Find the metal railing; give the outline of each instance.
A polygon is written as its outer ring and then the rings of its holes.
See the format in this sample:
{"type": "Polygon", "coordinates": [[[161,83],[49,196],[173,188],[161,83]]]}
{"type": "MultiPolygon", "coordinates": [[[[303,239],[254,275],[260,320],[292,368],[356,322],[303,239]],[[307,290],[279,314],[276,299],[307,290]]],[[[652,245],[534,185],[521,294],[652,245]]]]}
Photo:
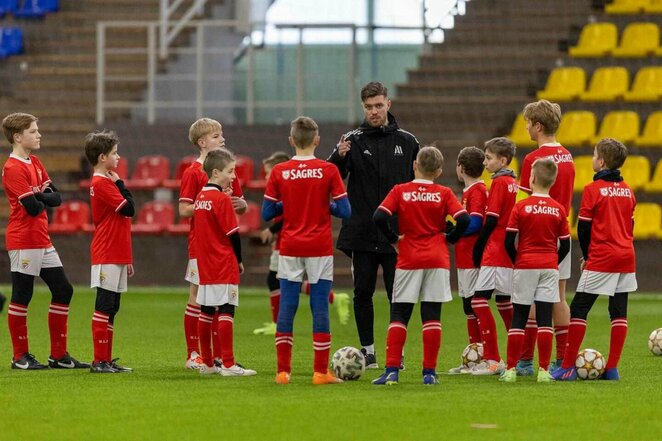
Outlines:
{"type": "Polygon", "coordinates": [[[191,20],[196,16],[202,16],[207,0],[194,0],[184,14],[176,21],[171,21],[173,14],[178,10],[185,0],[174,0],[171,4],[171,0],[160,0],[160,34],[159,55],[162,60],[168,58],[168,51],[169,47],[174,40],[191,20]]]}

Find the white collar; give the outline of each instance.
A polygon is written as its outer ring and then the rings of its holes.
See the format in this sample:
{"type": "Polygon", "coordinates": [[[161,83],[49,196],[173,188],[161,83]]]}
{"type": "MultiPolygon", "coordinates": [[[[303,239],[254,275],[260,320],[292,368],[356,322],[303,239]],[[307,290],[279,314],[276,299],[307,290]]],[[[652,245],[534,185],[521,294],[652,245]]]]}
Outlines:
{"type": "Polygon", "coordinates": [[[304,161],[309,160],[316,159],[315,155],[303,156],[296,155],[292,157],[293,160],[304,161]]]}
{"type": "Polygon", "coordinates": [[[548,194],[532,193],[531,197],[532,196],[535,196],[544,198],[548,198],[551,196],[548,194]]]}
{"type": "Polygon", "coordinates": [[[11,157],[20,161],[27,164],[31,164],[32,162],[29,155],[27,159],[14,154],[15,153],[11,153],[10,156],[11,157]]]}
{"type": "Polygon", "coordinates": [[[424,179],[415,179],[411,182],[415,183],[428,184],[433,184],[433,181],[424,179]]]}

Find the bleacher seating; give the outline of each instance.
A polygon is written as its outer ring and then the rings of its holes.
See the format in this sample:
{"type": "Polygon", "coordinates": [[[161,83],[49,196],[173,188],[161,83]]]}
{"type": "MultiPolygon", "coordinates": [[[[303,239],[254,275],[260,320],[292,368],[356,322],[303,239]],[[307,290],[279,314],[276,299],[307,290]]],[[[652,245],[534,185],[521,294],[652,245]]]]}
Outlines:
{"type": "Polygon", "coordinates": [[[23,32],[19,27],[8,27],[6,28],[0,28],[0,59],[3,59],[13,55],[17,55],[23,53],[24,49],[23,32]]]}
{"type": "Polygon", "coordinates": [[[592,181],[594,174],[592,166],[592,156],[584,155],[574,157],[575,171],[574,192],[582,192],[585,186],[592,181]]]}
{"type": "Polygon", "coordinates": [[[553,70],[548,79],[544,90],[537,92],[537,99],[546,99],[550,101],[557,102],[571,101],[576,99],[585,91],[586,85],[586,72],[580,67],[561,67],[553,70]]]}
{"type": "Polygon", "coordinates": [[[20,18],[32,19],[33,18],[42,18],[47,12],[40,8],[38,0],[24,0],[22,6],[17,9],[13,14],[15,17],[20,18]]]}
{"type": "Polygon", "coordinates": [[[509,138],[515,143],[518,148],[536,147],[537,146],[536,142],[532,140],[526,128],[526,121],[524,118],[522,113],[519,113],[516,117],[512,127],[511,132],[506,136],[509,138]]]}
{"type": "Polygon", "coordinates": [[[662,111],[657,111],[650,114],[647,119],[641,136],[637,137],[633,143],[639,147],[662,147],[662,111]]]}
{"type": "Polygon", "coordinates": [[[662,228],[662,208],[657,203],[638,203],[635,208],[634,217],[634,239],[641,239],[662,238],[661,230],[662,228]]]}
{"type": "Polygon", "coordinates": [[[626,160],[621,169],[621,174],[627,184],[635,191],[643,189],[650,179],[650,175],[651,169],[650,162],[647,157],[638,155],[629,155],[626,160]]]}
{"type": "Polygon", "coordinates": [[[237,217],[239,229],[239,234],[245,234],[260,230],[261,225],[261,211],[260,206],[256,203],[248,200],[247,204],[247,208],[246,212],[242,215],[238,215],[237,217]]]}
{"type": "MultiPolygon", "coordinates": [[[[115,171],[122,180],[126,180],[129,175],[129,164],[128,160],[124,157],[120,157],[119,162],[118,160],[118,165],[115,171]]],[[[91,180],[90,179],[87,179],[79,181],[79,188],[84,190],[89,189],[91,180]]]]}
{"type": "Polygon", "coordinates": [[[175,174],[173,179],[165,179],[162,185],[167,188],[174,189],[179,189],[181,185],[181,179],[185,170],[191,166],[197,159],[197,155],[191,155],[185,157],[181,159],[176,168],[175,174]]]}
{"type": "Polygon", "coordinates": [[[616,25],[608,22],[588,23],[582,30],[580,34],[578,45],[569,49],[569,54],[574,57],[602,57],[608,54],[617,46],[618,32],[616,25]]]}
{"type": "Polygon", "coordinates": [[[581,146],[589,144],[596,132],[596,117],[594,113],[589,111],[571,111],[563,114],[562,119],[557,134],[557,138],[559,142],[568,148],[581,146]]]}
{"type": "Polygon", "coordinates": [[[88,203],[84,201],[74,200],[64,201],[60,206],[55,209],[52,223],[49,226],[49,232],[56,234],[72,234],[84,231],[92,231],[93,227],[90,223],[90,207],[88,203]]]}
{"type": "Polygon", "coordinates": [[[648,2],[644,7],[644,12],[647,13],[658,14],[662,13],[662,0],[648,0],[648,2]]]}
{"type": "Polygon", "coordinates": [[[615,0],[610,4],[605,5],[605,12],[609,14],[619,15],[634,14],[638,14],[644,11],[644,8],[649,5],[650,0],[615,0]]]}
{"type": "Polygon", "coordinates": [[[129,189],[142,190],[154,189],[162,185],[163,182],[169,178],[170,170],[170,161],[166,156],[160,155],[149,155],[138,158],[130,179],[125,183],[129,189]]]}
{"type": "Polygon", "coordinates": [[[660,100],[662,97],[662,67],[654,67],[643,67],[637,72],[630,91],[626,92],[623,96],[624,100],[628,102],[652,102],[660,100]]]}
{"type": "Polygon", "coordinates": [[[132,232],[138,234],[161,234],[165,232],[169,226],[174,224],[175,217],[173,205],[169,202],[159,201],[152,201],[144,204],[139,210],[136,222],[132,226],[132,232]]]}
{"type": "Polygon", "coordinates": [[[628,58],[639,58],[651,55],[655,55],[656,51],[659,47],[660,35],[660,31],[658,25],[654,23],[644,22],[630,23],[624,30],[621,39],[620,45],[611,51],[611,55],[615,57],[628,58]]]}
{"type": "Polygon", "coordinates": [[[613,138],[618,140],[625,144],[630,144],[638,137],[640,129],[640,122],[638,113],[633,111],[613,111],[604,116],[597,135],[592,138],[592,144],[596,144],[600,139],[607,138],[613,138]]]}
{"type": "Polygon", "coordinates": [[[235,173],[241,185],[243,186],[254,178],[254,164],[253,159],[247,156],[239,155],[235,155],[235,173]]]}
{"type": "Polygon", "coordinates": [[[3,16],[10,13],[14,13],[17,10],[18,6],[18,0],[0,0],[0,17],[5,17],[3,16]]]}
{"type": "Polygon", "coordinates": [[[648,193],[662,193],[662,159],[660,159],[657,164],[651,180],[644,186],[644,190],[648,193]]]}
{"type": "Polygon", "coordinates": [[[629,72],[623,67],[599,67],[593,74],[587,91],[580,94],[581,101],[593,101],[597,102],[612,101],[623,96],[629,90],[629,72]]]}

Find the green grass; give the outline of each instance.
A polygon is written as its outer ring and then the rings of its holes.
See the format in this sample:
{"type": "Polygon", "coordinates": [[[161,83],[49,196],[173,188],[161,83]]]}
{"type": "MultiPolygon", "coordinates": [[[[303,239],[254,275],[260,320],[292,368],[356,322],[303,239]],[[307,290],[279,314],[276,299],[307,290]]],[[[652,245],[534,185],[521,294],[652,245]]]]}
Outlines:
{"type": "MultiPolygon", "coordinates": [[[[423,387],[420,372],[421,355],[420,320],[417,309],[411,325],[406,350],[407,370],[401,373],[399,386],[378,388],[369,382],[381,372],[370,371],[357,381],[334,386],[311,386],[312,352],[310,313],[304,297],[296,320],[292,383],[288,386],[275,386],[275,352],[272,336],[253,336],[251,331],[269,318],[268,300],[263,290],[244,288],[235,323],[235,351],[239,361],[258,371],[258,376],[248,378],[200,377],[196,372],[183,370],[185,353],[182,323],[187,290],[142,288],[126,293],[116,323],[116,353],[123,363],[136,369],[131,374],[93,375],[85,371],[22,372],[9,369],[10,342],[3,312],[0,326],[0,440],[185,440],[189,439],[288,440],[326,439],[339,440],[472,440],[476,439],[501,440],[644,440],[656,438],[662,431],[659,409],[662,374],[662,357],[651,356],[645,343],[651,330],[662,326],[662,304],[660,296],[632,295],[630,303],[630,330],[620,365],[621,382],[597,381],[538,385],[532,378],[519,379],[516,384],[502,384],[494,377],[442,376],[438,387],[423,387]]],[[[87,361],[91,356],[90,320],[94,302],[92,289],[78,288],[72,303],[69,333],[71,354],[87,361]]],[[[458,300],[444,306],[443,319],[444,333],[438,371],[444,372],[457,364],[466,339],[465,323],[458,300]]],[[[46,320],[49,296],[39,288],[30,307],[30,350],[43,362],[49,354],[46,320]]],[[[608,353],[609,326],[606,299],[600,299],[592,312],[584,345],[608,353]]],[[[376,338],[379,361],[383,363],[388,304],[382,294],[376,298],[376,338]]],[[[332,310],[333,349],[358,343],[354,324],[340,326],[332,310]]],[[[505,355],[505,337],[500,326],[501,352],[505,355]]]]}

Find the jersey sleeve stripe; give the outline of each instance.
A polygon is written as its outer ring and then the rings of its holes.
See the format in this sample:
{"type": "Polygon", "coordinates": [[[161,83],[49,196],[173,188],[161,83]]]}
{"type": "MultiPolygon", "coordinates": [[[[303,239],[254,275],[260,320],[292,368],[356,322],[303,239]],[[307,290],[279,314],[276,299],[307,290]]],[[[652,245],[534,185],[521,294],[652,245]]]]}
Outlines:
{"type": "Polygon", "coordinates": [[[115,210],[115,212],[119,212],[123,206],[127,204],[128,201],[125,198],[117,207],[115,210]]]}
{"type": "Polygon", "coordinates": [[[392,216],[392,212],[387,208],[381,205],[377,207],[379,208],[377,209],[379,209],[386,212],[387,213],[391,216],[392,216]]]}
{"type": "Polygon", "coordinates": [[[229,236],[235,233],[236,232],[238,232],[239,228],[238,226],[228,232],[227,234],[226,232],[226,236],[229,236]]]}
{"type": "Polygon", "coordinates": [[[522,190],[528,193],[531,193],[532,191],[531,189],[524,186],[520,184],[518,187],[520,191],[521,190],[522,190]]]}
{"type": "Polygon", "coordinates": [[[483,215],[483,213],[477,212],[473,212],[469,213],[470,215],[471,216],[476,216],[481,218],[485,217],[483,215]]]}
{"type": "Polygon", "coordinates": [[[194,201],[193,199],[189,198],[179,198],[179,200],[177,200],[181,203],[184,202],[193,203],[194,201]]]}
{"type": "Polygon", "coordinates": [[[492,216],[498,218],[501,216],[497,213],[493,212],[487,212],[486,215],[488,216],[492,216]]]}
{"type": "Polygon", "coordinates": [[[265,193],[264,198],[274,202],[278,202],[279,200],[276,198],[266,194],[265,193]]]}
{"type": "Polygon", "coordinates": [[[29,192],[24,193],[20,195],[19,195],[17,199],[20,200],[24,198],[29,196],[34,195],[33,191],[29,191],[29,192]]]}
{"type": "Polygon", "coordinates": [[[561,239],[566,239],[570,238],[570,234],[566,234],[568,235],[560,236],[558,237],[561,239]]]}
{"type": "Polygon", "coordinates": [[[345,192],[341,194],[336,196],[333,196],[333,199],[336,200],[340,199],[344,197],[347,197],[347,192],[345,192]]]}
{"type": "Polygon", "coordinates": [[[580,220],[587,221],[592,221],[592,218],[582,216],[578,216],[579,221],[580,220]]]}
{"type": "Polygon", "coordinates": [[[514,232],[518,232],[519,230],[518,228],[508,227],[507,226],[506,231],[514,232]]]}
{"type": "Polygon", "coordinates": [[[452,215],[453,218],[457,218],[458,216],[462,214],[467,213],[465,209],[462,209],[458,211],[452,215]]]}

